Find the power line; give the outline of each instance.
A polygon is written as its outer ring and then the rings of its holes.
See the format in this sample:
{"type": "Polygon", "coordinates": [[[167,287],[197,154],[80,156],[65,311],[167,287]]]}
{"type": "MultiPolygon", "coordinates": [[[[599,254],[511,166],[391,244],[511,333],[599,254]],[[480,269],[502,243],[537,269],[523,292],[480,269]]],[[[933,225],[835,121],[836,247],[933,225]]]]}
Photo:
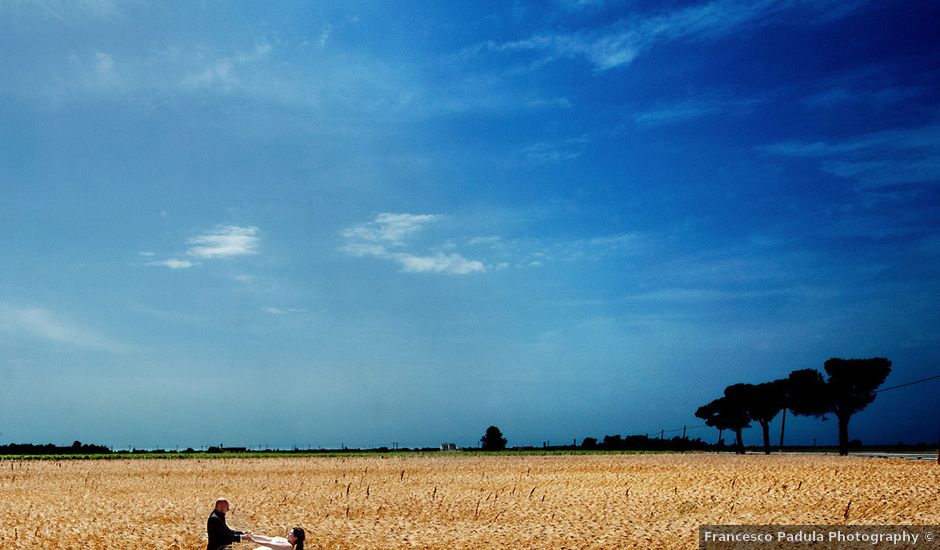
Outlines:
{"type": "MultiPolygon", "coordinates": [[[[690,430],[708,427],[704,424],[695,426],[685,426],[673,429],[668,430],[662,429],[660,430],[662,434],[681,432],[685,430],[690,430]]],[[[649,433],[655,433],[655,431],[650,431],[649,433]]]]}
{"type": "Polygon", "coordinates": [[[907,383],[894,386],[886,388],[879,389],[874,392],[875,393],[883,392],[908,386],[925,382],[940,378],[940,375],[936,375],[930,377],[914,381],[907,383]]]}
{"type": "Polygon", "coordinates": [[[680,432],[680,431],[696,429],[706,427],[706,425],[702,424],[703,425],[693,426],[685,426],[674,429],[668,430],[660,430],[664,433],[667,433],[680,432]]]}

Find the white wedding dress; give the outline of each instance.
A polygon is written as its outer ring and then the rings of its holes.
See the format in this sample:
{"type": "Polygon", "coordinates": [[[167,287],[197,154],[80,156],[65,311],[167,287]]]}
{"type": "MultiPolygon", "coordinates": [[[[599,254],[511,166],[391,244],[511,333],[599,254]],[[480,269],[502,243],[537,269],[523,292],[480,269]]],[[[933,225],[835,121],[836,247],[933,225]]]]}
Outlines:
{"type": "MultiPolygon", "coordinates": [[[[272,537],[271,542],[274,543],[289,544],[289,542],[286,538],[282,537],[272,537]]],[[[270,548],[265,546],[258,546],[253,550],[270,550],[270,548]]]]}

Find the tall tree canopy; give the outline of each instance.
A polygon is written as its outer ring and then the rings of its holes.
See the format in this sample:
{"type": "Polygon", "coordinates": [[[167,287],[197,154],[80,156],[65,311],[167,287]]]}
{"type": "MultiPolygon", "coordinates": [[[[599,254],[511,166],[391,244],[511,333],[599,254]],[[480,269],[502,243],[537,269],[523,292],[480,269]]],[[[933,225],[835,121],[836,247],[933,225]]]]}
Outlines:
{"type": "Polygon", "coordinates": [[[786,379],[780,380],[784,394],[783,399],[784,417],[781,423],[780,446],[784,446],[784,431],[787,409],[797,415],[822,417],[825,421],[825,414],[830,410],[830,401],[827,391],[826,383],[820,372],[814,369],[802,369],[791,372],[786,379]]]}
{"type": "Polygon", "coordinates": [[[481,439],[482,449],[486,451],[499,451],[504,450],[508,441],[503,436],[499,428],[495,426],[489,426],[481,439]]]}
{"type": "MultiPolygon", "coordinates": [[[[877,389],[891,372],[891,360],[877,357],[868,359],[847,359],[833,358],[826,361],[824,366],[829,379],[824,379],[821,373],[814,369],[802,369],[791,372],[787,378],[760,384],[733,384],[725,389],[724,396],[698,408],[694,415],[704,420],[707,425],[723,430],[727,429],[735,431],[737,452],[743,454],[742,430],[750,426],[750,421],[757,421],[762,427],[765,453],[770,454],[769,423],[781,410],[787,409],[798,415],[823,417],[831,413],[838,418],[840,455],[848,454],[848,425],[852,415],[862,410],[875,399],[877,389]]],[[[783,443],[783,433],[781,429],[781,446],[783,443]]]]}
{"type": "Polygon", "coordinates": [[[746,401],[746,406],[750,419],[758,422],[762,429],[763,442],[765,453],[770,455],[769,424],[785,406],[787,392],[786,388],[787,384],[785,380],[776,380],[776,381],[752,385],[746,385],[743,397],[746,401]]]}
{"type": "Polygon", "coordinates": [[[746,411],[735,397],[729,398],[726,391],[726,395],[698,408],[695,412],[695,416],[704,420],[707,425],[722,430],[733,430],[736,436],[736,451],[739,455],[744,453],[743,441],[741,431],[745,428],[750,426],[749,419],[746,411]]]}
{"type": "Polygon", "coordinates": [[[874,401],[876,388],[882,385],[891,371],[891,361],[885,358],[855,359],[831,358],[825,362],[824,367],[829,377],[826,384],[830,405],[829,410],[837,417],[839,425],[839,441],[840,455],[848,455],[848,426],[850,418],[874,401]]]}
{"type": "Polygon", "coordinates": [[[802,369],[791,372],[786,380],[785,407],[796,415],[821,417],[830,412],[831,403],[826,382],[821,373],[814,369],[802,369]]]}

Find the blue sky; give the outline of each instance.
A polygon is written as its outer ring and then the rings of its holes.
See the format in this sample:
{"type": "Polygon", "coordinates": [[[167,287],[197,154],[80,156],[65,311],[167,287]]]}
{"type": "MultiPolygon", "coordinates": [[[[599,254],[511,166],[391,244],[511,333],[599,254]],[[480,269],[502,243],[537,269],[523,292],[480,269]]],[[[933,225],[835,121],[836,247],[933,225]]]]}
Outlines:
{"type": "MultiPolygon", "coordinates": [[[[733,383],[770,381],[798,368],[821,368],[826,358],[887,356],[895,362],[888,386],[938,374],[940,349],[940,43],[935,36],[940,7],[925,3],[761,1],[663,2],[248,2],[49,1],[0,3],[0,442],[92,441],[119,446],[340,446],[474,444],[493,423],[517,446],[699,425],[692,412],[733,383]]],[[[940,425],[936,381],[885,393],[851,425],[851,435],[868,442],[935,441],[940,425]]],[[[794,420],[790,442],[835,442],[835,422],[794,420]]],[[[689,432],[713,440],[713,429],[689,432]]]]}

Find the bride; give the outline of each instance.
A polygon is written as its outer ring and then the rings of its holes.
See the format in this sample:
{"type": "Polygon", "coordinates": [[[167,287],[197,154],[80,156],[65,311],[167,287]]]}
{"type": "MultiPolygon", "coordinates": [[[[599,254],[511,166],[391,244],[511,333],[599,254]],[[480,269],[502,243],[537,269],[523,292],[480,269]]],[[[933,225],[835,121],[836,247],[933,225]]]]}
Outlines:
{"type": "Polygon", "coordinates": [[[246,535],[247,539],[261,545],[257,550],[262,550],[265,548],[270,548],[276,550],[304,550],[305,533],[303,529],[298,527],[293,527],[287,533],[287,537],[267,537],[250,533],[246,535]]]}

